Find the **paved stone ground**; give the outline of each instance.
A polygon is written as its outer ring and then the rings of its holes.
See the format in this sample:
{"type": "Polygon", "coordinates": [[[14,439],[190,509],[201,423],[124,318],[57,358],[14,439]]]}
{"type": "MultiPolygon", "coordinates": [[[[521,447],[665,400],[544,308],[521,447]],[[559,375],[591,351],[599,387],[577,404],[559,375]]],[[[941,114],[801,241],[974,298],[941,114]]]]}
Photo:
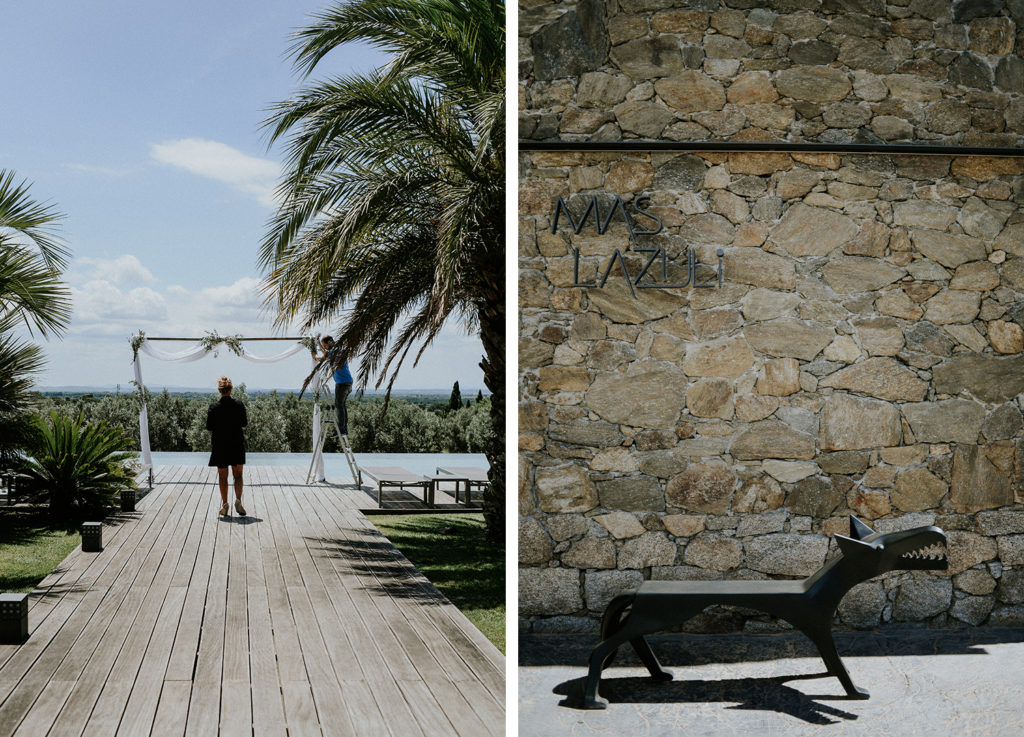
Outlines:
{"type": "Polygon", "coordinates": [[[855,683],[872,694],[868,701],[847,700],[837,679],[824,675],[824,666],[810,642],[798,634],[760,635],[675,635],[650,638],[654,651],[676,677],[671,683],[652,683],[629,648],[623,649],[602,680],[602,695],[610,704],[605,711],[587,711],[565,706],[581,695],[588,653],[596,642],[596,635],[523,635],[520,639],[519,698],[519,737],[604,735],[650,737],[657,735],[793,735],[927,735],[933,737],[964,735],[1020,737],[1024,732],[1024,629],[931,630],[914,628],[862,633],[837,633],[835,642],[855,683]]]}

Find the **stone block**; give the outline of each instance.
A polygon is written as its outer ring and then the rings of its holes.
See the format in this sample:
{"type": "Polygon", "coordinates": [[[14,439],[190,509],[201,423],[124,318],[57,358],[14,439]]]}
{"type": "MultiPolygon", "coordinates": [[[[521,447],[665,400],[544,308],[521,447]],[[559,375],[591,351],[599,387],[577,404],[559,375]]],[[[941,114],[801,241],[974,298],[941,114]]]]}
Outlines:
{"type": "Polygon", "coordinates": [[[691,566],[718,571],[728,571],[739,567],[743,560],[743,548],[741,543],[736,539],[717,534],[704,533],[697,536],[688,543],[685,550],[685,563],[691,566]]]}
{"type": "Polygon", "coordinates": [[[828,209],[812,207],[802,203],[798,203],[790,207],[777,226],[770,231],[769,240],[792,255],[801,257],[826,255],[854,237],[858,231],[857,225],[848,217],[828,209]]]}
{"type": "Polygon", "coordinates": [[[852,391],[892,401],[919,402],[926,396],[928,387],[924,381],[920,380],[915,372],[905,368],[898,362],[890,358],[877,357],[867,359],[827,376],[820,381],[821,386],[852,391]]]}
{"type": "Polygon", "coordinates": [[[752,570],[770,574],[797,576],[807,576],[815,572],[823,564],[828,548],[828,539],[819,535],[804,535],[788,533],[776,533],[753,539],[745,544],[746,566],[752,570]]]}
{"type": "Polygon", "coordinates": [[[894,619],[901,621],[917,621],[931,617],[949,608],[952,597],[952,583],[949,579],[926,578],[912,578],[901,585],[897,594],[893,612],[894,619]]]}
{"type": "Polygon", "coordinates": [[[675,425],[685,401],[687,379],[683,372],[659,362],[640,362],[632,364],[626,373],[602,374],[595,379],[586,394],[586,405],[604,420],[620,424],[651,429],[665,429],[675,425]]]}
{"type": "Polygon", "coordinates": [[[519,520],[518,537],[519,563],[523,565],[539,565],[547,563],[552,557],[552,544],[550,539],[539,522],[533,518],[523,518],[519,520]]]}
{"type": "Polygon", "coordinates": [[[644,579],[642,572],[635,570],[611,570],[605,571],[588,572],[585,576],[584,588],[585,592],[587,609],[595,613],[602,614],[613,598],[619,594],[638,589],[644,579]]]}
{"type": "Polygon", "coordinates": [[[585,538],[573,543],[568,551],[562,554],[561,562],[564,567],[582,569],[607,569],[616,567],[616,552],[615,545],[609,538],[585,538]]]}
{"type": "Polygon", "coordinates": [[[519,577],[519,610],[521,615],[539,615],[568,614],[581,610],[583,605],[579,582],[579,570],[570,568],[520,568],[518,573],[519,577]]]}
{"type": "Polygon", "coordinates": [[[951,442],[972,444],[977,443],[980,430],[985,419],[985,408],[978,403],[962,399],[951,399],[942,401],[909,403],[902,406],[903,412],[918,442],[934,443],[951,442]]]}
{"type": "Polygon", "coordinates": [[[736,480],[735,474],[723,463],[693,463],[682,473],[670,479],[666,487],[665,500],[669,505],[695,512],[711,514],[723,514],[727,512],[731,503],[736,480]]]}
{"type": "Polygon", "coordinates": [[[657,479],[643,475],[624,477],[597,482],[597,492],[601,506],[607,509],[616,510],[645,512],[650,511],[662,511],[665,507],[665,495],[657,479]]]}
{"type": "Polygon", "coordinates": [[[598,505],[598,495],[587,471],[577,464],[566,464],[557,466],[536,468],[535,483],[539,505],[542,511],[552,513],[586,512],[598,505]]]}
{"type": "Polygon", "coordinates": [[[958,512],[967,513],[1010,505],[1015,501],[1013,485],[1009,477],[998,468],[985,454],[980,446],[970,446],[960,445],[954,450],[950,500],[953,509],[958,512]]]}
{"type": "Polygon", "coordinates": [[[854,629],[869,629],[876,626],[880,623],[882,612],[887,602],[885,593],[881,584],[876,582],[865,582],[853,587],[840,602],[838,609],[838,614],[843,623],[854,629]]]}
{"type": "Polygon", "coordinates": [[[827,399],[822,412],[820,446],[822,450],[855,450],[899,445],[902,439],[902,429],[899,409],[894,405],[878,400],[838,394],[834,394],[827,399]]]}
{"type": "Polygon", "coordinates": [[[734,439],[729,452],[739,460],[757,460],[769,458],[809,460],[815,456],[815,445],[813,436],[795,431],[784,423],[774,420],[766,420],[753,423],[734,439]]]}
{"type": "Polygon", "coordinates": [[[800,359],[806,361],[812,360],[827,346],[831,343],[835,335],[832,329],[805,324],[799,320],[788,318],[779,319],[747,326],[744,331],[747,343],[756,350],[769,356],[800,359]]]}
{"type": "Polygon", "coordinates": [[[597,516],[592,518],[608,531],[614,538],[625,539],[643,534],[646,530],[634,514],[622,511],[617,511],[597,516]]]}

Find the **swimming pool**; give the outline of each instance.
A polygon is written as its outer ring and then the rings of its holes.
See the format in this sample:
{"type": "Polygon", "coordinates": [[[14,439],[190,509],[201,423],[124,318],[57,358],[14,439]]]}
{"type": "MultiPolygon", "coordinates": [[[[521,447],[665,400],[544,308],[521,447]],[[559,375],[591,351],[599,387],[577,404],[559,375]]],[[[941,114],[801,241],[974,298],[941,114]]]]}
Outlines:
{"type": "MultiPolygon", "coordinates": [[[[435,472],[437,466],[472,466],[489,468],[485,454],[454,453],[355,453],[355,459],[360,465],[373,466],[398,466],[422,475],[435,472]]],[[[247,453],[246,458],[247,465],[274,466],[298,466],[307,470],[311,460],[311,453],[247,453]]],[[[154,466],[179,465],[206,466],[209,460],[209,452],[154,452],[152,455],[154,466]]],[[[325,473],[328,478],[352,478],[347,463],[342,453],[324,453],[325,473]]]]}

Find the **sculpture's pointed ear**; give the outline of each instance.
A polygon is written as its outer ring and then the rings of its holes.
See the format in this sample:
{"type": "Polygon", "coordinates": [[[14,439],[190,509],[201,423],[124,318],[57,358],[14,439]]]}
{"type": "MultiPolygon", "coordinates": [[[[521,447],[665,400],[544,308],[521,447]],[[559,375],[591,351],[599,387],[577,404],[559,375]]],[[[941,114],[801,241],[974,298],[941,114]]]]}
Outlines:
{"type": "Polygon", "coordinates": [[[834,533],[833,537],[836,541],[842,553],[845,557],[855,557],[861,555],[870,550],[874,550],[874,546],[869,543],[865,543],[860,540],[834,533]]]}
{"type": "Polygon", "coordinates": [[[850,515],[850,537],[856,540],[861,540],[870,535],[874,534],[875,531],[861,521],[857,519],[854,515],[850,515]]]}

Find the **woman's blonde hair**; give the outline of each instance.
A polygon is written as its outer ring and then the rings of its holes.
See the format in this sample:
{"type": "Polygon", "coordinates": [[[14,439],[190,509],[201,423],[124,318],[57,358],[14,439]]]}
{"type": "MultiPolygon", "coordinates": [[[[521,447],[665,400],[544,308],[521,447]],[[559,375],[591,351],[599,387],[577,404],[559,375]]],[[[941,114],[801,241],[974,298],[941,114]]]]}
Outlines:
{"type": "Polygon", "coordinates": [[[217,385],[219,392],[223,395],[228,394],[232,391],[233,387],[232,381],[226,376],[222,376],[218,381],[217,385]]]}

